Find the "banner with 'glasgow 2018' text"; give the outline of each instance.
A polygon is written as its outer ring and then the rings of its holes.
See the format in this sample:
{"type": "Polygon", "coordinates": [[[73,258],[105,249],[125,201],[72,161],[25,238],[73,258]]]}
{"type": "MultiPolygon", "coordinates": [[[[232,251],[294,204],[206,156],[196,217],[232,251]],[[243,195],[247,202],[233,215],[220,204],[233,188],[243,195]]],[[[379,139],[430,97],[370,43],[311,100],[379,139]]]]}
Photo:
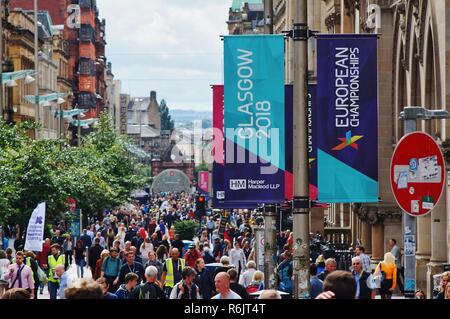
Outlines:
{"type": "Polygon", "coordinates": [[[377,126],[378,118],[377,53],[377,35],[333,34],[328,35],[324,34],[317,37],[317,80],[318,84],[317,91],[318,98],[317,109],[317,131],[318,181],[318,197],[320,203],[355,203],[378,202],[378,130],[377,126]]]}
{"type": "Polygon", "coordinates": [[[234,202],[255,204],[270,203],[278,203],[284,201],[285,149],[285,115],[284,60],[284,37],[280,35],[247,35],[243,36],[225,36],[224,41],[224,120],[225,152],[223,189],[215,189],[215,202],[228,206],[234,202]]]}

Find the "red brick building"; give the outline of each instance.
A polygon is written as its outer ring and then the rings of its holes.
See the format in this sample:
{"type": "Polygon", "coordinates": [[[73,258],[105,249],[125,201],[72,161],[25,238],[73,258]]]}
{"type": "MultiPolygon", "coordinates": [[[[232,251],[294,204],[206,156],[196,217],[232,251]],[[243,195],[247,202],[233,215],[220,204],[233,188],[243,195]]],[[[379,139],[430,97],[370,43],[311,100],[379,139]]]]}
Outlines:
{"type": "MultiPolygon", "coordinates": [[[[69,58],[68,63],[68,78],[72,85],[74,94],[73,103],[72,107],[90,110],[86,115],[86,118],[97,118],[105,106],[104,98],[106,91],[105,72],[106,68],[105,45],[106,47],[105,34],[105,20],[99,20],[99,11],[95,0],[38,0],[38,10],[48,11],[55,25],[64,25],[64,40],[67,41],[69,58]],[[77,15],[79,11],[79,25],[75,26],[67,21],[76,21],[73,17],[77,15]]],[[[25,10],[34,10],[34,5],[33,1],[27,0],[10,0],[10,9],[21,8],[25,10]]],[[[74,136],[78,132],[74,128],[74,136]]]]}

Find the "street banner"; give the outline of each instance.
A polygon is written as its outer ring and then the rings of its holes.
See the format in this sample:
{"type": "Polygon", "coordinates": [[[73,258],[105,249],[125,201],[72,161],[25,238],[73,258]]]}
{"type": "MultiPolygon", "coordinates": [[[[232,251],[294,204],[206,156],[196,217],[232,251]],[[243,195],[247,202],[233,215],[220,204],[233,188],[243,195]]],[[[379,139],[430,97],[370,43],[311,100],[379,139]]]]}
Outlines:
{"type": "Polygon", "coordinates": [[[215,198],[219,204],[224,203],[230,204],[234,202],[255,204],[270,203],[279,203],[284,201],[285,163],[285,126],[284,57],[284,37],[279,35],[229,36],[224,37],[225,54],[224,117],[225,155],[222,189],[216,189],[215,198]]]}
{"type": "Polygon", "coordinates": [[[318,188],[318,201],[324,203],[357,203],[378,202],[378,128],[377,41],[377,35],[341,34],[326,34],[317,36],[317,73],[317,128],[318,188]]]}
{"type": "Polygon", "coordinates": [[[26,240],[24,250],[31,251],[40,252],[42,251],[45,223],[46,206],[45,202],[39,204],[35,210],[33,211],[28,224],[26,236],[26,240]]]}
{"type": "Polygon", "coordinates": [[[309,188],[310,198],[313,202],[318,200],[318,193],[317,156],[317,135],[314,131],[316,126],[317,118],[316,114],[317,108],[317,84],[310,84],[308,87],[308,99],[307,103],[308,121],[308,147],[309,169],[309,188]]]}
{"type": "Polygon", "coordinates": [[[285,150],[286,154],[285,161],[285,200],[289,201],[293,199],[294,190],[293,157],[293,112],[294,104],[293,89],[293,85],[285,85],[285,150]]]}
{"type": "Polygon", "coordinates": [[[209,172],[207,171],[200,171],[198,177],[199,181],[198,182],[198,187],[200,191],[200,193],[204,194],[208,194],[209,190],[209,172]]]}
{"type": "Polygon", "coordinates": [[[223,197],[224,195],[222,190],[225,189],[225,168],[226,170],[225,161],[225,141],[223,132],[224,130],[224,85],[212,85],[213,95],[213,128],[214,132],[213,137],[213,144],[212,155],[214,159],[213,166],[213,199],[213,207],[219,209],[233,209],[237,208],[242,209],[254,209],[258,207],[258,205],[254,203],[234,201],[230,203],[223,201],[223,197]]]}

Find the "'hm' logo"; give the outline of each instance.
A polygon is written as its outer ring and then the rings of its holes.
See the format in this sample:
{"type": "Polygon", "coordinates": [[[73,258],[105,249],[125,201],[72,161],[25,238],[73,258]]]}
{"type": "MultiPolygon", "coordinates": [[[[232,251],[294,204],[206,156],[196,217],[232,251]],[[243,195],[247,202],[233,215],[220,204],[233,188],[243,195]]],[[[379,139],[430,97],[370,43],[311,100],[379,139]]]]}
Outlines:
{"type": "Polygon", "coordinates": [[[244,179],[231,179],[230,182],[230,190],[243,190],[247,189],[247,181],[244,179]]]}

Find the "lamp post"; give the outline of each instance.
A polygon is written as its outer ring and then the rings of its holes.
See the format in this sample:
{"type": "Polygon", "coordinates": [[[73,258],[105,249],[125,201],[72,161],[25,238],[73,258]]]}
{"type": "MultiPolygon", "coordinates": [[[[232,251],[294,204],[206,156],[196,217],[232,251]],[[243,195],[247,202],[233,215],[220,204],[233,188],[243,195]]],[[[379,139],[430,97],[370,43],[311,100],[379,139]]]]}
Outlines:
{"type": "MultiPolygon", "coordinates": [[[[36,119],[37,123],[40,123],[40,116],[39,93],[39,57],[38,50],[39,52],[38,33],[38,5],[37,0],[34,0],[34,10],[35,30],[34,38],[35,60],[35,69],[36,75],[35,88],[36,102],[35,100],[36,108],[36,119]]],[[[36,128],[35,133],[35,138],[38,139],[39,137],[39,130],[40,129],[36,128]]]]}

